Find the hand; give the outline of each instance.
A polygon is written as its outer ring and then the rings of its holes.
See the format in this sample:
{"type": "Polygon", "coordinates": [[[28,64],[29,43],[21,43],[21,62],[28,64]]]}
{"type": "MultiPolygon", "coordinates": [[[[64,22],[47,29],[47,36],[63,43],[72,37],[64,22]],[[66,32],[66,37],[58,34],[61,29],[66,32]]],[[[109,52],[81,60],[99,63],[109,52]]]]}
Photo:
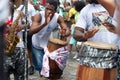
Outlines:
{"type": "Polygon", "coordinates": [[[47,24],[51,21],[52,15],[51,13],[46,13],[45,20],[45,24],[47,24]]]}
{"type": "Polygon", "coordinates": [[[24,25],[18,25],[15,29],[16,33],[17,33],[23,29],[24,27],[24,25]]]}
{"type": "Polygon", "coordinates": [[[84,38],[87,39],[92,37],[100,30],[98,29],[93,29],[86,31],[84,34],[84,38]]]}
{"type": "Polygon", "coordinates": [[[108,29],[108,31],[115,33],[115,26],[112,24],[108,22],[103,22],[105,23],[101,23],[108,29]]]}
{"type": "Polygon", "coordinates": [[[66,37],[70,35],[70,31],[69,30],[61,29],[60,28],[60,32],[63,37],[66,37]]]}
{"type": "Polygon", "coordinates": [[[59,30],[61,34],[61,40],[67,41],[65,40],[67,40],[67,36],[71,35],[70,34],[70,31],[69,30],[61,29],[59,30]]]}
{"type": "Polygon", "coordinates": [[[65,37],[65,30],[63,29],[58,30],[60,31],[61,35],[61,36],[65,37]]]}
{"type": "Polygon", "coordinates": [[[61,35],[60,39],[66,41],[65,32],[66,31],[62,29],[58,30],[60,31],[61,35]]]}

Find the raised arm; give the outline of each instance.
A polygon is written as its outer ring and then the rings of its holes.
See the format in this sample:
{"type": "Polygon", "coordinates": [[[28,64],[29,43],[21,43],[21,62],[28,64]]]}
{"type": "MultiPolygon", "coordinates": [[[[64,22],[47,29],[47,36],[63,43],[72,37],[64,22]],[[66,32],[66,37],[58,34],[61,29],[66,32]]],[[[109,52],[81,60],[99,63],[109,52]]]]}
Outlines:
{"type": "Polygon", "coordinates": [[[115,5],[114,0],[98,0],[98,1],[102,6],[103,4],[103,7],[107,9],[107,10],[110,14],[112,17],[114,15],[115,7],[115,5]]]}

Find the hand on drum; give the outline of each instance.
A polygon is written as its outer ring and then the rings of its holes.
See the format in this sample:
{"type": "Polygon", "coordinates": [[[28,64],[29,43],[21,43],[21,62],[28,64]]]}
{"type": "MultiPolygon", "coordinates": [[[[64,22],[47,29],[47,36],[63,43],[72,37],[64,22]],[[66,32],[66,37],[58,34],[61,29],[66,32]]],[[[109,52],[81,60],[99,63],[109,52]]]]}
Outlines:
{"type": "Polygon", "coordinates": [[[66,37],[70,35],[70,31],[69,31],[65,29],[60,29],[61,36],[66,37]]]}
{"type": "Polygon", "coordinates": [[[93,29],[86,31],[84,34],[84,38],[87,39],[92,37],[100,30],[98,29],[93,29]]]}
{"type": "Polygon", "coordinates": [[[61,29],[59,30],[61,34],[61,38],[62,40],[66,40],[66,38],[70,33],[70,32],[64,29],[61,29]]]}

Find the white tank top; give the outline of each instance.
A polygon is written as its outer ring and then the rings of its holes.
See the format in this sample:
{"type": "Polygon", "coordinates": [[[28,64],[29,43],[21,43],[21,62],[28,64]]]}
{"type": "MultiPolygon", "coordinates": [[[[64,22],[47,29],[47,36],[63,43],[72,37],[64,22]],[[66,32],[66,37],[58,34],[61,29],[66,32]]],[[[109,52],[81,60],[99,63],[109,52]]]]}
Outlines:
{"type": "MultiPolygon", "coordinates": [[[[56,25],[58,25],[57,21],[59,16],[59,14],[55,13],[52,19],[49,24],[45,26],[45,27],[38,32],[36,33],[32,36],[32,45],[36,48],[40,49],[45,47],[46,46],[47,46],[48,41],[50,37],[51,32],[57,27],[59,27],[56,25]]],[[[43,24],[45,21],[45,11],[41,11],[40,13],[42,17],[42,19],[40,23],[41,24],[43,24]]]]}

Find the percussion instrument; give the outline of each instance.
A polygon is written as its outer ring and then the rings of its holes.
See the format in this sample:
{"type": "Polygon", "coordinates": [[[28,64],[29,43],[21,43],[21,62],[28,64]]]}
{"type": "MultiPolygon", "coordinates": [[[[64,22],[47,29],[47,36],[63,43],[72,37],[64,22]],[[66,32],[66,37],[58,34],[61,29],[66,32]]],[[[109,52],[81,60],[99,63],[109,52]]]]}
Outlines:
{"type": "MultiPolygon", "coordinates": [[[[54,79],[55,80],[60,78],[63,72],[58,66],[56,62],[53,60],[49,58],[50,74],[49,80],[50,79],[54,79]]],[[[67,45],[67,42],[56,38],[53,38],[49,40],[48,43],[47,47],[49,52],[53,52],[53,51],[58,49],[67,45]]]]}
{"type": "Polygon", "coordinates": [[[94,68],[86,66],[79,65],[77,71],[76,80],[117,80],[117,68],[108,69],[94,68]]]}
{"type": "Polygon", "coordinates": [[[105,43],[98,42],[94,42],[88,41],[87,42],[83,42],[78,48],[80,47],[79,51],[78,52],[79,63],[80,65],[78,67],[77,75],[77,79],[75,80],[116,80],[117,76],[117,60],[118,54],[117,56],[118,47],[114,45],[105,43]]]}

